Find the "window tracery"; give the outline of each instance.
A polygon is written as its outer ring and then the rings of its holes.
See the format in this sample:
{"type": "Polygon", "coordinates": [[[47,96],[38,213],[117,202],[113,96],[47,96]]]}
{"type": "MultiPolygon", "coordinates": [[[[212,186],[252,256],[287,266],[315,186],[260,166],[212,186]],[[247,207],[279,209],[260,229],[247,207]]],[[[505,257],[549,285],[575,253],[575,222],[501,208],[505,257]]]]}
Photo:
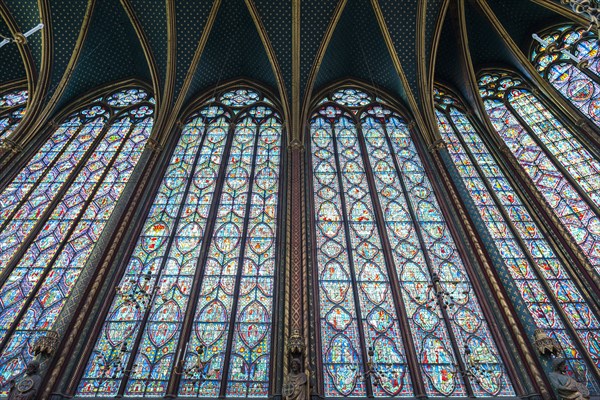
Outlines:
{"type": "Polygon", "coordinates": [[[123,89],[102,97],[68,116],[27,164],[0,192],[1,211],[0,220],[0,383],[6,389],[4,384],[22,370],[32,358],[31,349],[36,339],[52,328],[74,288],[140,157],[151,131],[153,120],[153,106],[148,100],[149,94],[142,88],[123,89]]]}
{"type": "MultiPolygon", "coordinates": [[[[563,352],[562,356],[571,364],[569,370],[586,379],[592,393],[600,391],[597,380],[590,371],[590,363],[598,365],[600,343],[600,323],[587,303],[589,301],[577,287],[570,273],[554,250],[525,206],[524,202],[517,193],[466,114],[462,105],[454,96],[437,87],[434,91],[436,106],[436,115],[441,136],[447,144],[447,150],[469,195],[472,199],[487,231],[505,266],[505,287],[515,289],[528,312],[532,323],[524,323],[542,330],[558,341],[563,352]]],[[[529,336],[534,337],[533,329],[529,329],[529,336]]]]}
{"type": "Polygon", "coordinates": [[[0,141],[7,139],[17,127],[24,115],[26,110],[26,105],[28,98],[28,91],[25,89],[12,89],[0,94],[0,141]]]}
{"type": "Polygon", "coordinates": [[[542,43],[536,44],[532,49],[530,58],[540,74],[546,79],[568,100],[573,103],[578,110],[595,124],[600,127],[600,60],[598,56],[598,39],[592,32],[588,32],[583,28],[568,24],[557,27],[545,32],[539,38],[542,43]],[[579,62],[568,56],[566,52],[572,54],[579,62]]]}
{"type": "Polygon", "coordinates": [[[496,131],[528,175],[544,198],[579,246],[597,273],[600,273],[600,242],[600,222],[598,215],[600,200],[600,163],[586,146],[556,118],[547,109],[520,78],[505,72],[482,74],[479,80],[480,91],[486,111],[496,131]]]}
{"type": "Polygon", "coordinates": [[[281,182],[283,129],[281,119],[272,102],[254,89],[235,89],[226,91],[207,101],[186,122],[134,250],[130,257],[96,343],[91,353],[77,392],[81,396],[164,396],[171,383],[173,392],[183,397],[267,397],[269,393],[273,314],[273,294],[275,289],[279,214],[279,194],[281,182]]]}
{"type": "Polygon", "coordinates": [[[326,396],[411,396],[415,381],[420,379],[429,395],[462,396],[506,396],[514,393],[477,298],[470,283],[470,278],[440,209],[432,187],[405,120],[385,103],[377,102],[374,97],[359,89],[342,87],[321,101],[311,119],[309,143],[314,198],[313,209],[314,256],[318,277],[319,317],[326,396]],[[369,362],[377,366],[377,377],[365,378],[369,362]],[[417,357],[418,371],[410,371],[407,358],[417,357]]]}

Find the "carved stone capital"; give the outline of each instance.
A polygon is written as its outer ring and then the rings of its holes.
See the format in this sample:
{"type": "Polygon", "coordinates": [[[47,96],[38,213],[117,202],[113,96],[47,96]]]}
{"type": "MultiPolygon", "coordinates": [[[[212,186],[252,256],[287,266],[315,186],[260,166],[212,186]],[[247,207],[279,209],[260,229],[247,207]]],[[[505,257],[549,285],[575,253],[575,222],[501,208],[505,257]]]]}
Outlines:
{"type": "Polygon", "coordinates": [[[447,146],[446,142],[442,139],[439,139],[435,141],[428,147],[429,152],[436,152],[441,150],[447,148],[447,146]]]}
{"type": "Polygon", "coordinates": [[[500,152],[504,154],[504,155],[511,156],[512,154],[512,153],[509,147],[504,143],[502,143],[499,147],[500,152]]]}
{"type": "Polygon", "coordinates": [[[304,147],[301,141],[297,139],[293,139],[289,145],[288,147],[288,151],[300,151],[300,152],[304,151],[304,147]]]}
{"type": "Polygon", "coordinates": [[[303,355],[305,348],[304,338],[300,332],[296,330],[292,332],[292,333],[288,340],[288,352],[291,354],[303,355]]]}
{"type": "Polygon", "coordinates": [[[37,339],[34,344],[33,348],[33,352],[35,356],[42,356],[51,357],[56,352],[59,342],[59,334],[54,331],[47,331],[45,335],[37,339]]]}
{"type": "Polygon", "coordinates": [[[539,354],[543,356],[548,355],[555,355],[559,354],[560,350],[560,346],[556,339],[549,337],[545,331],[541,329],[536,329],[534,333],[534,345],[539,354]]]}
{"type": "Polygon", "coordinates": [[[6,140],[0,140],[0,151],[3,152],[10,152],[16,154],[22,151],[23,150],[21,146],[15,142],[9,139],[4,139],[6,140]]]}
{"type": "Polygon", "coordinates": [[[151,138],[147,140],[147,147],[156,152],[159,152],[163,150],[163,146],[155,139],[151,138]]]}

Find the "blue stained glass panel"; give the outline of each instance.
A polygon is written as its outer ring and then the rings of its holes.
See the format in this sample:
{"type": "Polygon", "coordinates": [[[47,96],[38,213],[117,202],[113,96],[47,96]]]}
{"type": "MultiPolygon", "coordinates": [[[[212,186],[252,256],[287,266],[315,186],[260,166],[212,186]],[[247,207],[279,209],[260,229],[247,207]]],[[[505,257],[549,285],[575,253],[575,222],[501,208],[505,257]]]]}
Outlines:
{"type": "Polygon", "coordinates": [[[28,91],[23,89],[16,89],[0,94],[0,141],[8,138],[17,127],[25,114],[26,110],[25,106],[28,99],[28,91]]]}
{"type": "Polygon", "coordinates": [[[78,280],[138,161],[152,129],[153,110],[146,105],[133,106],[119,111],[96,104],[70,116],[55,131],[42,147],[0,194],[0,200],[4,207],[0,220],[0,239],[2,246],[0,265],[6,274],[6,279],[0,287],[0,318],[2,325],[0,332],[3,348],[0,358],[0,381],[5,382],[20,372],[33,357],[32,346],[36,339],[47,330],[52,330],[78,280]],[[14,258],[20,253],[19,262],[14,258]]]}
{"type": "Polygon", "coordinates": [[[591,391],[598,391],[598,386],[592,376],[586,373],[587,368],[565,326],[559,312],[548,298],[549,292],[554,296],[561,306],[568,320],[573,322],[581,340],[590,350],[598,346],[598,322],[594,317],[590,318],[591,313],[581,294],[574,284],[517,195],[473,127],[463,113],[454,107],[446,114],[436,111],[441,134],[448,144],[448,150],[473,200],[478,208],[479,213],[507,267],[506,269],[526,306],[535,326],[542,329],[559,342],[563,350],[563,355],[569,362],[571,371],[576,371],[581,376],[588,376],[588,383],[591,391]],[[504,216],[508,215],[517,232],[512,231],[504,216]],[[490,193],[488,187],[493,188],[499,205],[490,193]],[[517,239],[521,240],[527,246],[523,249],[517,239]],[[477,171],[476,165],[482,170],[483,176],[477,171]],[[541,279],[547,280],[546,290],[541,279]],[[467,147],[462,145],[459,134],[467,147]],[[503,207],[505,214],[498,208],[503,207]]]}

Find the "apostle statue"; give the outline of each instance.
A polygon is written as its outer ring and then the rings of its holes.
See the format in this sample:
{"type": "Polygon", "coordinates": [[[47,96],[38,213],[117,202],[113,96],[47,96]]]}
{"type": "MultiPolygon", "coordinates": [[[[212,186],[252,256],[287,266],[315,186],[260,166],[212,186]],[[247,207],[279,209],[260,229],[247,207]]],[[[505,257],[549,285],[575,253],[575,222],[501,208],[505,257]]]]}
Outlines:
{"type": "Polygon", "coordinates": [[[286,378],[286,382],[284,386],[283,394],[285,400],[307,400],[307,377],[305,373],[301,371],[301,364],[298,358],[293,358],[290,365],[290,371],[286,378]]]}
{"type": "Polygon", "coordinates": [[[41,383],[41,377],[39,374],[39,362],[36,360],[32,360],[27,366],[24,376],[17,381],[12,380],[10,389],[7,400],[35,400],[39,398],[37,393],[41,383]]]}
{"type": "Polygon", "coordinates": [[[552,365],[554,370],[549,374],[550,382],[551,384],[558,394],[560,400],[586,400],[590,398],[590,395],[587,386],[583,383],[577,381],[570,376],[566,374],[567,368],[565,360],[559,356],[558,358],[554,359],[552,365]]]}

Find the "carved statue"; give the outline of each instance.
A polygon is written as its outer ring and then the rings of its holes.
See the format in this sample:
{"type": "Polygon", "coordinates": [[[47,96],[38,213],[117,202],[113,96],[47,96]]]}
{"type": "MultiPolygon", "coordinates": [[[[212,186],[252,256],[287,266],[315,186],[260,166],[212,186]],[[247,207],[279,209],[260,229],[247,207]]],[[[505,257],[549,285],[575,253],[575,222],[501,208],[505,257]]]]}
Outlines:
{"type": "Polygon", "coordinates": [[[567,366],[565,360],[561,357],[554,359],[552,366],[554,371],[549,374],[550,382],[553,387],[557,392],[560,400],[586,400],[590,398],[589,392],[585,384],[577,381],[568,375],[566,375],[567,366]]]}
{"type": "Polygon", "coordinates": [[[27,366],[25,373],[25,375],[16,382],[12,379],[10,389],[7,400],[34,400],[38,398],[37,395],[38,390],[41,383],[41,377],[39,374],[39,362],[33,359],[27,366]]]}
{"type": "Polygon", "coordinates": [[[285,400],[307,400],[307,377],[305,373],[301,371],[301,366],[300,362],[297,358],[293,358],[290,367],[290,371],[286,378],[286,382],[284,386],[283,394],[285,400]]]}

